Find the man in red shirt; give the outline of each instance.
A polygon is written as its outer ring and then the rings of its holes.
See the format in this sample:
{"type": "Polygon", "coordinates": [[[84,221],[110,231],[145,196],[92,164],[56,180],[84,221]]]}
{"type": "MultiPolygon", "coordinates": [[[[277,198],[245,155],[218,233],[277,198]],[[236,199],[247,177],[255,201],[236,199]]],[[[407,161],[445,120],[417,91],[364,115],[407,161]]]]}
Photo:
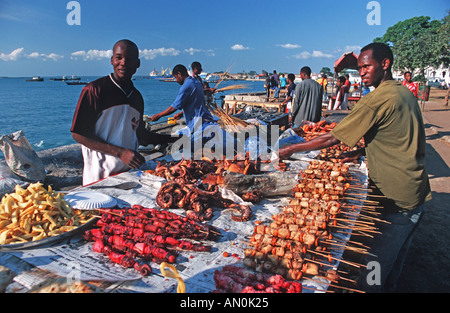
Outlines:
{"type": "Polygon", "coordinates": [[[405,80],[401,83],[405,86],[414,94],[417,99],[418,97],[418,85],[416,82],[412,82],[411,77],[412,79],[412,75],[411,72],[407,71],[409,72],[405,72],[404,77],[405,80]]]}
{"type": "Polygon", "coordinates": [[[121,40],[114,45],[111,61],[114,71],[113,73],[88,84],[83,88],[75,111],[71,130],[73,139],[82,145],[82,152],[84,161],[83,176],[83,185],[87,185],[112,175],[120,173],[134,168],[138,168],[145,162],[145,158],[138,152],[139,145],[158,144],[172,142],[177,139],[167,135],[162,135],[150,132],[145,127],[143,119],[144,107],[144,101],[142,95],[134,86],[132,82],[132,77],[140,66],[139,53],[138,47],[132,42],[128,40],[121,40]]]}

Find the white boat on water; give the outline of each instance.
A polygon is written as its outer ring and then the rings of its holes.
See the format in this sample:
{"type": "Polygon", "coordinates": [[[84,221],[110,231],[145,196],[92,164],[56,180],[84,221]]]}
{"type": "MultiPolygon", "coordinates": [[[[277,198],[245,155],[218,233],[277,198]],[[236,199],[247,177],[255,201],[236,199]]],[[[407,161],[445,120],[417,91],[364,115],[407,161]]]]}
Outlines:
{"type": "Polygon", "coordinates": [[[25,80],[28,82],[40,82],[44,81],[44,78],[37,76],[35,76],[30,79],[25,80]]]}

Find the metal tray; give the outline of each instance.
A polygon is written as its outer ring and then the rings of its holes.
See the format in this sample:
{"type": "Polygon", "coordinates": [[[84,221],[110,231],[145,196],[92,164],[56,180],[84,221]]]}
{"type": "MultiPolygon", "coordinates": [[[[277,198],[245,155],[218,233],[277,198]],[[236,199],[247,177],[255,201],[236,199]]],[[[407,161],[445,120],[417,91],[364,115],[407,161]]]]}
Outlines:
{"type": "Polygon", "coordinates": [[[5,245],[0,245],[0,252],[17,252],[22,250],[31,249],[39,247],[43,247],[52,245],[74,236],[94,226],[98,219],[98,217],[93,217],[87,222],[83,225],[77,228],[62,234],[56,236],[50,237],[35,241],[5,245]]]}

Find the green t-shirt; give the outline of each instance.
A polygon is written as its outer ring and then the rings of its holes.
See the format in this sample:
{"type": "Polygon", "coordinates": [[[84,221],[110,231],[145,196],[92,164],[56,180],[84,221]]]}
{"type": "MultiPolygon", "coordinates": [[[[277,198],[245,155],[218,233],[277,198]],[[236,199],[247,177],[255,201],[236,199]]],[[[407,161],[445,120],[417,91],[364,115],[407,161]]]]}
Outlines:
{"type": "Polygon", "coordinates": [[[427,172],[425,168],[425,153],[426,145],[423,121],[418,102],[412,93],[398,82],[391,80],[382,83],[379,87],[365,96],[356,104],[351,113],[338,124],[331,133],[336,138],[352,148],[364,137],[369,171],[369,176],[378,188],[388,199],[392,199],[398,207],[411,210],[431,198],[431,191],[427,172]]]}

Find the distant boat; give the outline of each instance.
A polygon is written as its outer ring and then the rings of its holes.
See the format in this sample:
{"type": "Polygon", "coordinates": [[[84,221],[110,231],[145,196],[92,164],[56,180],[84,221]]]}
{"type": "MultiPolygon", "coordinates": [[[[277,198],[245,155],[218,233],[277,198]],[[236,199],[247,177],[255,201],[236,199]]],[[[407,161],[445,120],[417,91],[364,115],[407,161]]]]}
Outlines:
{"type": "Polygon", "coordinates": [[[66,81],[71,80],[69,81],[79,80],[82,78],[75,76],[71,75],[73,76],[63,76],[59,78],[50,78],[50,80],[55,81],[66,81]]]}
{"type": "Polygon", "coordinates": [[[170,69],[168,68],[164,69],[162,68],[160,74],[159,72],[155,70],[151,72],[149,76],[154,79],[161,81],[162,80],[164,81],[173,77],[170,69]]]}
{"type": "Polygon", "coordinates": [[[161,82],[176,82],[176,79],[173,77],[169,78],[165,78],[157,79],[161,82]]]}
{"type": "Polygon", "coordinates": [[[25,80],[28,82],[40,82],[44,81],[44,78],[37,76],[35,76],[30,79],[25,80]]]}
{"type": "Polygon", "coordinates": [[[74,81],[65,81],[67,85],[84,85],[88,84],[88,82],[74,81]]]}

